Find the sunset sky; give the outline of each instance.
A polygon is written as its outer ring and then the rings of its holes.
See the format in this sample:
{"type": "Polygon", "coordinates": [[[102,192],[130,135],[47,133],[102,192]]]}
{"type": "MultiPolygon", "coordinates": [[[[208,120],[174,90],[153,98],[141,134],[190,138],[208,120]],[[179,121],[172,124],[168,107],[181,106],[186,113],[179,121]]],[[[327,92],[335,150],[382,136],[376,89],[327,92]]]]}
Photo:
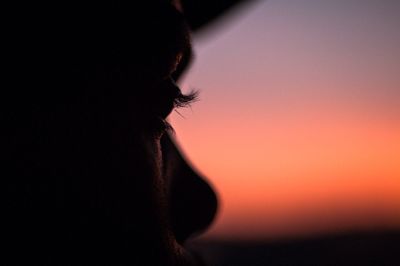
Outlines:
{"type": "Polygon", "coordinates": [[[355,229],[400,228],[400,0],[264,0],[245,6],[242,10],[230,13],[225,21],[216,23],[213,29],[194,36],[195,61],[180,85],[185,92],[193,88],[200,90],[200,100],[188,108],[170,116],[175,129],[178,142],[191,162],[210,182],[218,193],[221,203],[217,219],[207,234],[208,237],[249,239],[290,236],[355,229]]]}

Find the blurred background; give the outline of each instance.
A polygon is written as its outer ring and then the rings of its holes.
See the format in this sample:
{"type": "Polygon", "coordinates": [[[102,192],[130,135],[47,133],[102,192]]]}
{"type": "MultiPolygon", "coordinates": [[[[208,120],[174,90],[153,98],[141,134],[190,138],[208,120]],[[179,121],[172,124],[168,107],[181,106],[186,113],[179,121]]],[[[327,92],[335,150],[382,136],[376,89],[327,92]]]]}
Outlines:
{"type": "Polygon", "coordinates": [[[318,251],[325,260],[330,256],[334,259],[359,252],[364,253],[349,264],[344,262],[339,265],[400,265],[399,252],[395,245],[400,239],[400,0],[262,0],[240,5],[208,29],[198,32],[193,39],[195,58],[191,68],[180,84],[184,91],[195,89],[200,91],[199,102],[170,116],[178,142],[195,168],[206,177],[218,193],[220,204],[219,212],[213,226],[195,243],[212,265],[284,265],[337,265],[310,260],[309,255],[318,251]],[[281,261],[288,256],[297,261],[281,261]]]}

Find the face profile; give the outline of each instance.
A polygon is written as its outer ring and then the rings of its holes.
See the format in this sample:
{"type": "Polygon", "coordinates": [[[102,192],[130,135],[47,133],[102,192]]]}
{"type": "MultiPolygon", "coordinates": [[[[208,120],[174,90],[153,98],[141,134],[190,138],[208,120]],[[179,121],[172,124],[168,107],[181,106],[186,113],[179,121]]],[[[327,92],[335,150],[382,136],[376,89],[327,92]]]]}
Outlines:
{"type": "Polygon", "coordinates": [[[5,191],[5,221],[3,243],[6,248],[4,261],[8,265],[201,265],[182,246],[193,233],[202,232],[212,222],[217,206],[216,196],[211,188],[186,162],[168,133],[172,128],[165,119],[174,109],[190,104],[196,97],[195,93],[184,95],[175,83],[188,66],[191,56],[190,30],[182,12],[168,1],[132,2],[85,3],[70,1],[66,3],[53,2],[45,7],[34,4],[30,6],[14,6],[10,10],[17,22],[8,49],[10,55],[8,72],[9,86],[2,109],[4,119],[2,140],[3,184],[5,191]]]}

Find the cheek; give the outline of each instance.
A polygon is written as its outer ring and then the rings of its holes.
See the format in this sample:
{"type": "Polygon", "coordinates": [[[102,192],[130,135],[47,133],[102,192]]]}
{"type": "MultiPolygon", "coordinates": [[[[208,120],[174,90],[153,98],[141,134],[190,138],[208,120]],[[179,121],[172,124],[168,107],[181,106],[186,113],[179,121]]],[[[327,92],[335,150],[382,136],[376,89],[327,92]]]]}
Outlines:
{"type": "Polygon", "coordinates": [[[155,171],[155,173],[154,173],[157,177],[161,178],[162,172],[161,170],[163,165],[161,147],[160,142],[160,138],[156,137],[152,138],[146,137],[148,138],[143,138],[143,141],[147,156],[149,163],[155,171]]]}
{"type": "Polygon", "coordinates": [[[142,142],[144,146],[145,157],[146,159],[147,169],[151,169],[152,173],[151,174],[153,181],[153,185],[156,189],[156,193],[158,193],[158,196],[164,199],[165,189],[165,184],[163,174],[163,159],[160,141],[160,137],[156,137],[142,136],[142,142]]]}

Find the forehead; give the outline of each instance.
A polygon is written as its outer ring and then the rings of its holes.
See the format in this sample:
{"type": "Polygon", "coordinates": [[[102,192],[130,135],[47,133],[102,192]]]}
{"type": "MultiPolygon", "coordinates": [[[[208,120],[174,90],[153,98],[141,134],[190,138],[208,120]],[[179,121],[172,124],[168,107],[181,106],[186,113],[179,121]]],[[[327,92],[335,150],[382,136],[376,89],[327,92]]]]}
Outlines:
{"type": "Polygon", "coordinates": [[[183,14],[172,5],[165,5],[161,4],[157,7],[149,7],[148,11],[149,15],[142,20],[138,29],[135,25],[134,27],[135,31],[132,36],[127,36],[127,44],[134,42],[134,44],[130,47],[139,47],[135,52],[136,58],[140,58],[145,61],[144,66],[150,66],[153,71],[160,67],[164,69],[167,69],[176,64],[176,61],[179,55],[186,56],[191,54],[191,44],[189,28],[184,18],[183,14]]]}
{"type": "Polygon", "coordinates": [[[65,28],[66,38],[72,43],[67,50],[76,58],[84,58],[91,55],[100,60],[114,60],[119,63],[137,67],[140,71],[147,69],[154,71],[158,68],[166,68],[162,64],[173,65],[178,54],[186,54],[190,47],[190,38],[189,29],[183,15],[179,10],[179,1],[154,0],[152,1],[122,1],[105,3],[99,3],[93,6],[82,4],[79,9],[73,9],[78,6],[71,5],[71,12],[68,18],[60,18],[61,24],[63,24],[63,20],[68,21],[65,28]]]}

